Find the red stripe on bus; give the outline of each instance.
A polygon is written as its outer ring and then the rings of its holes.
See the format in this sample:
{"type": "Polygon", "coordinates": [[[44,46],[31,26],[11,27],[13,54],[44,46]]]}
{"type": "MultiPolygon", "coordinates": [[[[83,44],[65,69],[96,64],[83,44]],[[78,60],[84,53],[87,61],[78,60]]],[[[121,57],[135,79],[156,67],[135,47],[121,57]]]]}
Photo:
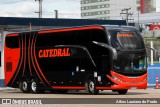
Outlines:
{"type": "Polygon", "coordinates": [[[8,34],[5,36],[18,36],[20,34],[8,34]]]}
{"type": "Polygon", "coordinates": [[[31,48],[31,42],[30,44],[31,36],[32,36],[30,32],[29,42],[28,47],[28,62],[30,74],[32,77],[32,75],[31,62],[30,63],[31,59],[30,61],[31,48]]]}
{"type": "Polygon", "coordinates": [[[32,53],[33,55],[32,49],[33,43],[35,36],[35,34],[34,34],[32,39],[31,46],[31,60],[36,73],[43,84],[44,84],[44,83],[38,72],[36,67],[34,63],[33,57],[32,53]]]}
{"type": "Polygon", "coordinates": [[[40,70],[40,73],[45,81],[49,84],[47,85],[50,85],[49,81],[47,80],[42,71],[38,63],[36,56],[36,49],[35,51],[36,47],[35,49],[36,37],[33,45],[34,51],[34,57],[38,70],[39,72],[40,70]]]}
{"type": "MultiPolygon", "coordinates": [[[[16,73],[12,81],[11,86],[13,84],[20,70],[23,60],[23,54],[24,56],[23,48],[20,54],[21,54],[20,60],[21,58],[20,65],[19,64],[18,68],[17,72],[14,73],[16,73]]],[[[21,38],[22,40],[22,44],[21,42],[20,48],[24,47],[23,46],[23,38],[21,38]]],[[[21,37],[21,36],[20,35],[20,37],[21,37]]]]}
{"type": "Polygon", "coordinates": [[[52,33],[55,32],[62,32],[71,31],[82,30],[86,30],[95,29],[104,30],[102,27],[98,26],[91,26],[89,27],[75,28],[65,28],[61,29],[49,30],[39,31],[38,34],[52,33]]]}
{"type": "Polygon", "coordinates": [[[85,89],[85,87],[83,86],[52,86],[53,89],[85,89]]]}
{"type": "Polygon", "coordinates": [[[23,72],[22,76],[23,78],[25,70],[26,62],[26,34],[24,37],[24,44],[23,48],[24,52],[24,61],[23,72]]]}

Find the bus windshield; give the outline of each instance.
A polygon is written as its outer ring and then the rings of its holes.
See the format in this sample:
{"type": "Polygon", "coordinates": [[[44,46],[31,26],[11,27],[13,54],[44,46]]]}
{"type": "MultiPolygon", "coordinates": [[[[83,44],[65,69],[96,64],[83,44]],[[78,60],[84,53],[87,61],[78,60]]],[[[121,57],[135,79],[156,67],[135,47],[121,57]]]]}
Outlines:
{"type": "Polygon", "coordinates": [[[147,69],[147,59],[145,55],[139,54],[133,54],[123,53],[119,55],[117,60],[114,62],[114,67],[112,68],[116,71],[125,72],[123,73],[139,72],[146,71],[147,69]]]}
{"type": "Polygon", "coordinates": [[[112,30],[109,30],[110,37],[110,41],[113,48],[119,49],[123,49],[121,48],[126,49],[144,49],[144,45],[143,40],[139,33],[135,31],[131,30],[123,30],[116,29],[112,30]]]}

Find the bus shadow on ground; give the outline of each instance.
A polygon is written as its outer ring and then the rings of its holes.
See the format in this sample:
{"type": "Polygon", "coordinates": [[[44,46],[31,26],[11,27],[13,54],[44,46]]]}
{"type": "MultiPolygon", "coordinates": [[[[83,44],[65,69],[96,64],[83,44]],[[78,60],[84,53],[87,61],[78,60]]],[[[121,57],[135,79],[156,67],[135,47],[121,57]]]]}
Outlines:
{"type": "MultiPolygon", "coordinates": [[[[56,94],[59,95],[57,94],[61,95],[59,94],[64,95],[91,95],[87,92],[83,91],[70,91],[66,93],[53,93],[46,91],[48,92],[42,93],[40,94],[56,94]]],[[[105,92],[101,91],[100,90],[99,94],[96,95],[119,95],[118,92],[106,91],[105,92]]],[[[141,95],[148,94],[150,93],[140,92],[129,92],[126,94],[123,95],[141,95]]]]}
{"type": "MultiPolygon", "coordinates": [[[[69,92],[64,94],[68,95],[91,95],[89,93],[85,92],[69,92]]],[[[105,92],[99,92],[98,96],[99,95],[119,95],[118,92],[107,91],[105,92]]],[[[126,92],[128,93],[123,95],[141,95],[148,94],[150,93],[140,92],[126,92]]],[[[59,93],[58,92],[58,94],[59,94],[59,93]]]]}
{"type": "MultiPolygon", "coordinates": [[[[54,96],[54,94],[59,95],[91,95],[87,92],[83,91],[78,91],[70,90],[72,91],[68,91],[67,93],[63,93],[53,92],[55,93],[48,91],[43,92],[45,93],[39,93],[36,95],[43,94],[47,94],[45,95],[49,94],[53,94],[54,96]]],[[[100,91],[99,94],[96,95],[119,95],[118,92],[106,91],[100,91]]],[[[123,94],[126,95],[141,95],[150,94],[146,92],[137,92],[139,91],[135,92],[132,92],[128,91],[127,94],[123,94]]],[[[18,90],[4,90],[5,92],[10,93],[25,94],[33,94],[31,93],[24,93],[21,91],[17,89],[18,90]]]]}

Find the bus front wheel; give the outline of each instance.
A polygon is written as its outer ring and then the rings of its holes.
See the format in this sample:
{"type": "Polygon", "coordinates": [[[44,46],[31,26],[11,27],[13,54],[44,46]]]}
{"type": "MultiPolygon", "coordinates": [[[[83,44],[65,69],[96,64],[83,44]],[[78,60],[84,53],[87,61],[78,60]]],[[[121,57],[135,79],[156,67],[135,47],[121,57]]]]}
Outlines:
{"type": "Polygon", "coordinates": [[[118,93],[122,95],[127,93],[128,90],[118,90],[118,93]]]}
{"type": "Polygon", "coordinates": [[[87,84],[88,86],[88,90],[89,94],[95,95],[99,93],[99,90],[96,89],[96,83],[94,79],[89,79],[87,84]]]}

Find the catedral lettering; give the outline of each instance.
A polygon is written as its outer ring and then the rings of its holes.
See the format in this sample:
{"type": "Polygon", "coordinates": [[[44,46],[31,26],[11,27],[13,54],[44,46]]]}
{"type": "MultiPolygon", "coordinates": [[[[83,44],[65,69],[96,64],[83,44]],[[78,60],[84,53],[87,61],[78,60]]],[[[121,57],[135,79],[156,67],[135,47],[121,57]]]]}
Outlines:
{"type": "Polygon", "coordinates": [[[131,34],[117,34],[118,37],[133,37],[133,35],[131,34]]]}
{"type": "Polygon", "coordinates": [[[43,58],[52,57],[65,57],[70,56],[69,48],[62,48],[64,49],[59,48],[57,49],[46,49],[42,50],[44,49],[39,50],[38,54],[39,58],[43,58]]]}

